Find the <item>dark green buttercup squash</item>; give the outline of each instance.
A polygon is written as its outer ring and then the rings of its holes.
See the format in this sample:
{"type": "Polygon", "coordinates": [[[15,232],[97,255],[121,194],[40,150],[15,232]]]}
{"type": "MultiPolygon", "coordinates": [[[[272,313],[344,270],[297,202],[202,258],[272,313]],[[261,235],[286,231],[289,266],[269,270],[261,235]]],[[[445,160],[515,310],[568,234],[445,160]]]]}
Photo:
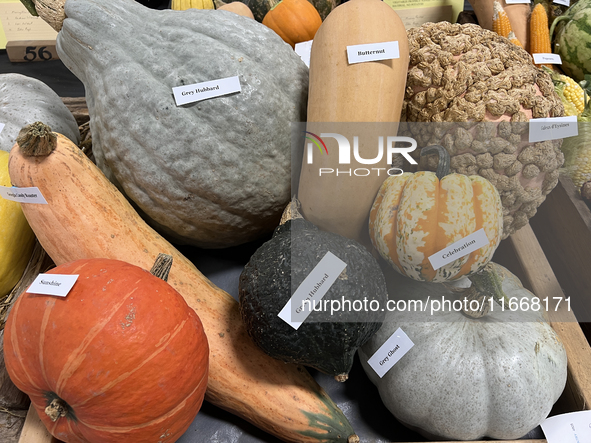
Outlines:
{"type": "MultiPolygon", "coordinates": [[[[239,291],[240,311],[250,336],[263,351],[274,358],[311,367],[333,376],[339,381],[345,381],[351,368],[356,350],[368,340],[380,327],[385,315],[382,311],[388,298],[384,276],[375,258],[358,242],[333,233],[319,230],[311,223],[303,219],[296,210],[288,209],[296,217],[290,217],[276,229],[272,239],[262,245],[253,255],[240,276],[239,291]],[[300,285],[318,264],[330,252],[347,265],[329,288],[322,299],[297,330],[278,316],[300,285]]],[[[293,310],[303,304],[294,304],[293,310]]]]}

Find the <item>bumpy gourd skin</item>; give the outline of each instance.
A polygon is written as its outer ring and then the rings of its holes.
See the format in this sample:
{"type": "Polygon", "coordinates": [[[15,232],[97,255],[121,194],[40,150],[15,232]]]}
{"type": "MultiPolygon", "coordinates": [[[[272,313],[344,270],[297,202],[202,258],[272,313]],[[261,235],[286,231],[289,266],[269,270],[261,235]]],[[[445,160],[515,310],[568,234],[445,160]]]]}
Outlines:
{"type": "Polygon", "coordinates": [[[174,11],[150,10],[131,0],[69,0],[65,8],[67,17],[57,40],[57,49],[62,61],[85,85],[93,138],[93,148],[98,166],[147,216],[151,224],[178,241],[211,248],[225,247],[244,243],[272,231],[290,197],[290,122],[305,121],[308,74],[305,64],[275,33],[259,23],[229,12],[202,10],[174,11]],[[176,107],[171,88],[239,75],[242,92],[176,107]]]}
{"type": "Polygon", "coordinates": [[[19,132],[23,127],[36,121],[41,121],[50,126],[53,131],[60,133],[78,145],[80,138],[78,125],[74,117],[56,93],[48,86],[37,79],[14,73],[0,75],[0,123],[6,124],[0,132],[0,149],[9,153],[15,143],[19,132]]]}
{"type": "Polygon", "coordinates": [[[381,309],[385,307],[387,296],[385,279],[375,258],[359,243],[336,234],[318,230],[313,224],[300,219],[289,221],[277,229],[272,239],[261,246],[253,255],[240,276],[239,292],[240,310],[250,336],[264,352],[273,357],[287,362],[307,365],[330,375],[348,374],[357,348],[366,342],[380,327],[386,314],[381,309]],[[329,303],[327,311],[312,312],[297,331],[278,316],[294,291],[329,250],[348,265],[333,284],[322,300],[347,300],[351,302],[367,299],[367,307],[374,299],[379,302],[379,311],[363,310],[342,310],[331,313],[329,303]]]}

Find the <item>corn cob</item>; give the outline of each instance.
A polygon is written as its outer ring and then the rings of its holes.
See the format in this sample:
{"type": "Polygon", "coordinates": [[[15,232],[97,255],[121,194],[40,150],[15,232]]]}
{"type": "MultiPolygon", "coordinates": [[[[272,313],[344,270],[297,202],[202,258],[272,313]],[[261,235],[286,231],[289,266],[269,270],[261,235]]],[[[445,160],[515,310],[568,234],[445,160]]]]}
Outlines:
{"type": "Polygon", "coordinates": [[[493,4],[493,15],[492,30],[498,34],[504,37],[508,37],[510,32],[512,32],[512,28],[508,17],[502,6],[499,2],[495,0],[493,4]]]}
{"type": "MultiPolygon", "coordinates": [[[[538,3],[533,10],[530,19],[530,54],[546,54],[551,53],[551,43],[548,24],[548,17],[546,11],[541,3],[538,3]]],[[[543,65],[551,69],[553,69],[553,65],[543,65]]],[[[535,64],[539,67],[542,66],[535,64]]]]}
{"type": "Polygon", "coordinates": [[[513,31],[510,31],[507,37],[509,40],[509,41],[518,46],[522,48],[524,48],[523,47],[522,43],[518,40],[513,31]]]}

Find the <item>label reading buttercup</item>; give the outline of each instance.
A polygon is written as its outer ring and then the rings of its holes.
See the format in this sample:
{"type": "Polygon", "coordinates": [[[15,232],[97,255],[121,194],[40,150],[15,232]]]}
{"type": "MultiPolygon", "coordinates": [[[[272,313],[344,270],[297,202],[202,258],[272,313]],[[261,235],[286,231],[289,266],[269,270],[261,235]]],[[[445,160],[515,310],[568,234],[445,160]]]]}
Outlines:
{"type": "Polygon", "coordinates": [[[26,292],[29,293],[58,296],[65,297],[70,291],[77,280],[78,275],[47,274],[39,274],[27,290],[26,292]]]}
{"type": "Polygon", "coordinates": [[[591,442],[591,411],[586,410],[577,412],[562,414],[548,418],[540,424],[548,443],[576,443],[591,442]]]}
{"type": "Polygon", "coordinates": [[[561,58],[559,54],[547,53],[536,53],[532,55],[535,64],[562,64],[561,58]]]}
{"type": "Polygon", "coordinates": [[[212,98],[239,92],[241,92],[241,88],[240,81],[238,76],[226,78],[176,87],[172,88],[173,93],[177,106],[200,101],[212,98]]]}
{"type": "Polygon", "coordinates": [[[529,143],[544,141],[561,139],[578,135],[578,125],[576,116],[568,116],[564,117],[542,118],[530,119],[529,124],[529,143]]]}
{"type": "Polygon", "coordinates": [[[351,64],[384,60],[400,58],[398,41],[389,41],[380,43],[366,44],[347,46],[348,63],[351,64]]]}
{"type": "Polygon", "coordinates": [[[296,43],[295,47],[295,51],[300,57],[305,64],[310,68],[310,64],[311,50],[313,40],[309,40],[309,41],[302,42],[300,43],[296,43]]]}
{"type": "Polygon", "coordinates": [[[346,268],[347,264],[329,251],[325,255],[313,269],[298,287],[290,299],[279,313],[278,316],[296,330],[297,330],[310,314],[317,303],[319,303],[342,272],[346,268]]]}
{"type": "Polygon", "coordinates": [[[402,329],[398,328],[392,336],[369,358],[368,363],[380,378],[382,378],[414,345],[414,344],[402,329]]]}
{"type": "Polygon", "coordinates": [[[20,203],[26,203],[47,204],[47,202],[37,187],[25,187],[21,188],[0,186],[0,197],[1,197],[7,200],[14,201],[20,203]]]}
{"type": "Polygon", "coordinates": [[[477,231],[469,235],[428,257],[428,259],[435,270],[464,256],[490,243],[483,228],[482,228],[477,231]]]}

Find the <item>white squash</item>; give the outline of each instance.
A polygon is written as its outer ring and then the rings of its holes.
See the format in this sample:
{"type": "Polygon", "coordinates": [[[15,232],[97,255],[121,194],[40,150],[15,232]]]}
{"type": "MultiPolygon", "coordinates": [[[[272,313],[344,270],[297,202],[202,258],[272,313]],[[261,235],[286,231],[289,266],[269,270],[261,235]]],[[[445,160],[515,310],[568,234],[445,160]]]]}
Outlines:
{"type": "MultiPolygon", "coordinates": [[[[506,269],[496,264],[492,264],[501,278],[504,292],[518,304],[523,300],[522,311],[511,312],[507,305],[503,313],[499,304],[492,304],[490,313],[479,319],[473,319],[453,309],[442,312],[415,312],[410,310],[389,312],[382,327],[359,351],[361,362],[370,379],[378,387],[383,403],[401,423],[418,431],[429,439],[478,440],[486,436],[498,439],[518,439],[542,423],[565,387],[567,374],[567,362],[565,350],[559,338],[540,312],[530,309],[535,296],[523,287],[520,281],[506,269]],[[399,327],[406,333],[414,345],[381,379],[366,362],[399,327]]],[[[415,281],[390,271],[388,285],[406,299],[426,302],[441,301],[443,296],[458,306],[463,297],[442,285],[415,281]]]]}

